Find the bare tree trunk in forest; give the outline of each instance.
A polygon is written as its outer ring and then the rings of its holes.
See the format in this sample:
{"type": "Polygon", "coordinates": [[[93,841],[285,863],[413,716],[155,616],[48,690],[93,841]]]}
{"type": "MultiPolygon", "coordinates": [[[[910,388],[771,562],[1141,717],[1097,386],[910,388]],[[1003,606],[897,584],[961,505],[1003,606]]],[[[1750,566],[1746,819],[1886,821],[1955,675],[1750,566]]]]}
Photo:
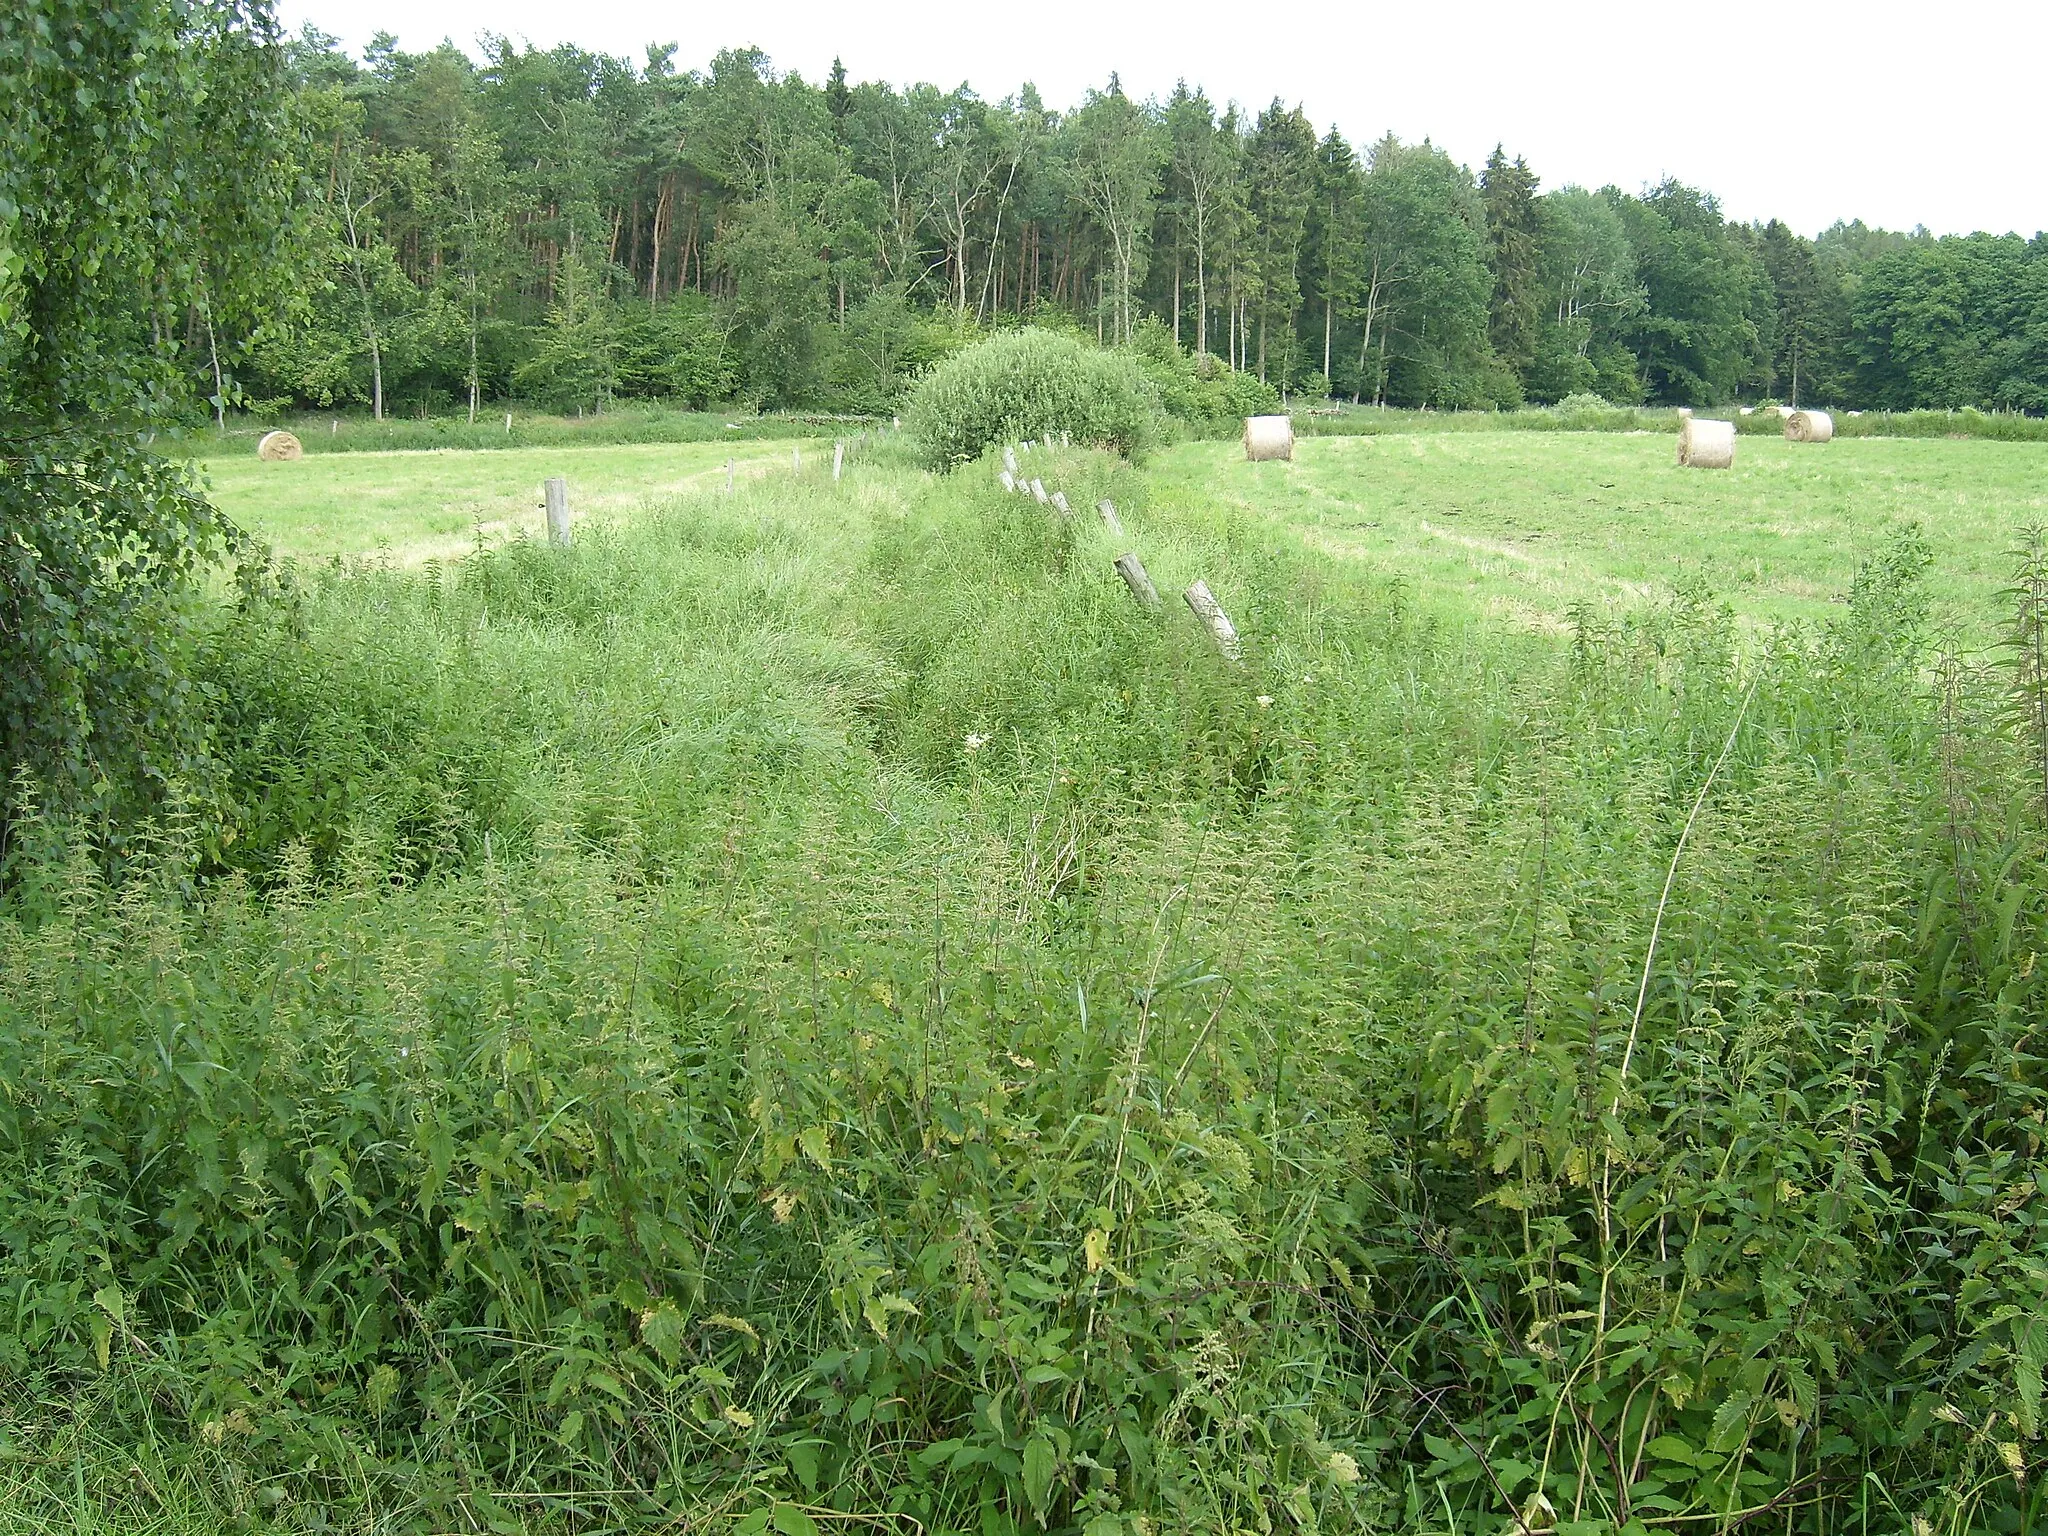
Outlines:
{"type": "Polygon", "coordinates": [[[1180,250],[1177,245],[1176,254],[1173,301],[1173,330],[1176,347],[1180,346],[1181,336],[1181,272],[1182,258],[1180,250]]]}
{"type": "Polygon", "coordinates": [[[363,310],[366,335],[371,354],[373,373],[373,418],[379,422],[383,420],[383,389],[381,369],[381,348],[362,260],[356,221],[358,211],[366,213],[374,200],[374,196],[358,210],[353,205],[348,186],[341,190],[341,203],[349,246],[352,269],[363,310]]]}
{"type": "Polygon", "coordinates": [[[1020,162],[1013,159],[1001,193],[998,198],[981,296],[977,304],[977,323],[984,323],[1000,307],[1000,253],[1003,217],[1008,198],[1013,188],[1020,162]]]}
{"type": "Polygon", "coordinates": [[[671,183],[668,179],[664,179],[653,217],[652,248],[649,295],[650,310],[658,301],[661,266],[663,225],[665,211],[668,207],[671,183]]]}
{"type": "Polygon", "coordinates": [[[202,312],[206,327],[211,365],[215,387],[214,402],[218,429],[224,433],[225,428],[224,409],[225,401],[224,380],[219,358],[216,333],[211,313],[210,298],[202,281],[201,292],[202,312]]]}

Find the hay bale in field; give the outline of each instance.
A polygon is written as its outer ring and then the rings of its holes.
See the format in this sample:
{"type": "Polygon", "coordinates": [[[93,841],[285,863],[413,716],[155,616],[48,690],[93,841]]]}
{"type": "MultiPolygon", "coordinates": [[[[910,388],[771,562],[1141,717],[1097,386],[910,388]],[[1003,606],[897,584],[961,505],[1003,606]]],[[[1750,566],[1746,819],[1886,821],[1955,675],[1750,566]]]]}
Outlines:
{"type": "Polygon", "coordinates": [[[1834,430],[1831,415],[1824,411],[1792,411],[1786,418],[1784,434],[1787,441],[1801,443],[1825,443],[1831,440],[1834,430]]]}
{"type": "Polygon", "coordinates": [[[1675,413],[1678,418],[1682,420],[1691,418],[1693,414],[1692,408],[1688,407],[1678,407],[1675,413]]]}
{"type": "Polygon", "coordinates": [[[1245,418],[1244,441],[1248,461],[1254,462],[1276,460],[1291,461],[1294,442],[1291,420],[1287,415],[1265,415],[1245,418]]]}
{"type": "Polygon", "coordinates": [[[265,434],[258,442],[257,454],[261,461],[298,461],[303,455],[303,448],[299,439],[291,433],[283,430],[274,430],[265,434]]]}
{"type": "Polygon", "coordinates": [[[1728,468],[1732,466],[1735,449],[1735,427],[1733,422],[1703,419],[1687,418],[1681,422],[1678,451],[1678,464],[1683,467],[1728,468]]]}

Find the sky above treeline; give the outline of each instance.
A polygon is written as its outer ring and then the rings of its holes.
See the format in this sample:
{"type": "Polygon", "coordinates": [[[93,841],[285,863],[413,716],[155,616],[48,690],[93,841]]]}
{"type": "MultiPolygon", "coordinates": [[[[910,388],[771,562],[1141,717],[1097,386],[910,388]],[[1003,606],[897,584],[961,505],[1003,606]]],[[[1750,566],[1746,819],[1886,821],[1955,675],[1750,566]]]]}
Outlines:
{"type": "Polygon", "coordinates": [[[486,32],[545,48],[564,42],[641,61],[648,42],[677,42],[676,68],[703,68],[720,48],[754,46],[815,84],[841,56],[851,79],[967,85],[997,101],[1031,81],[1051,108],[1066,109],[1116,71],[1129,95],[1164,98],[1179,78],[1255,109],[1277,97],[1363,145],[1390,129],[1408,142],[1427,137],[1476,169],[1497,141],[1528,160],[1547,190],[1567,183],[1638,190],[1669,175],[1716,194],[1731,219],[1780,219],[1810,237],[1840,219],[1940,234],[2048,229],[2048,175],[2041,170],[2040,64],[2048,48],[2048,0],[1990,0],[1911,10],[1890,0],[1818,0],[1776,8],[1482,0],[1396,7],[1360,0],[1274,7],[1055,0],[1021,6],[919,0],[870,7],[802,0],[711,6],[649,0],[281,0],[280,17],[293,32],[309,21],[357,52],[382,30],[417,52],[449,39],[471,51],[486,32]]]}

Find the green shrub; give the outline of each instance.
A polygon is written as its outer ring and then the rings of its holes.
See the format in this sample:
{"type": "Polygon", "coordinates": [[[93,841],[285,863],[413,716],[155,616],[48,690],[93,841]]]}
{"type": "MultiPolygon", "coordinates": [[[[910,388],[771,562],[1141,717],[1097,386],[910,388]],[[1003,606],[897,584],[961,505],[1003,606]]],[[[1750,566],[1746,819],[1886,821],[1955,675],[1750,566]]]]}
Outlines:
{"type": "Polygon", "coordinates": [[[1034,328],[995,336],[962,351],[926,375],[911,399],[908,424],[930,468],[943,468],[974,458],[994,444],[1064,432],[1079,442],[1134,457],[1159,438],[1162,410],[1157,389],[1131,356],[1099,350],[1071,338],[1034,328]]]}
{"type": "Polygon", "coordinates": [[[1234,430],[1244,417],[1278,412],[1282,406],[1278,390],[1255,376],[1235,370],[1213,353],[1195,357],[1181,348],[1165,325],[1152,317],[1138,323],[1130,350],[1158,392],[1165,410],[1175,419],[1201,428],[1228,424],[1234,430]]]}

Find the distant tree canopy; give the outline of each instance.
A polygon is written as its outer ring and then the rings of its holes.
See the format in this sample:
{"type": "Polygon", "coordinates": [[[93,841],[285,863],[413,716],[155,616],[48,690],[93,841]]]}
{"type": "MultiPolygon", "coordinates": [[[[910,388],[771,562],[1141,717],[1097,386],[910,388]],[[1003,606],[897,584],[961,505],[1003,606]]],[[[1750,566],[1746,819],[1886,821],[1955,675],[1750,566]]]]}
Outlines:
{"type": "Polygon", "coordinates": [[[0,606],[0,852],[25,795],[110,812],[163,801],[204,773],[204,717],[178,663],[197,579],[234,537],[182,470],[148,446],[204,396],[218,412],[238,399],[231,360],[269,337],[300,246],[295,210],[304,209],[282,53],[261,0],[16,0],[0,13],[0,606]]]}
{"type": "Polygon", "coordinates": [[[671,45],[634,62],[565,46],[544,52],[496,41],[480,62],[449,46],[415,55],[380,37],[359,64],[311,29],[287,47],[301,116],[310,127],[318,263],[288,328],[236,329],[223,379],[243,395],[284,403],[444,409],[499,395],[599,408],[620,395],[878,410],[901,401],[912,377],[986,328],[1029,320],[1119,343],[1156,317],[1181,346],[1277,386],[1405,405],[1503,406],[1591,391],[1621,401],[1717,404],[1737,397],[2040,409],[2048,383],[2048,245],[2011,238],[1902,236],[1849,224],[1809,242],[1780,224],[1734,225],[1707,192],[1670,181],[1643,193],[1542,188],[1536,169],[1498,149],[1477,177],[1429,143],[1355,146],[1279,101],[1249,114],[1182,85],[1162,104],[1131,99],[1114,77],[1067,114],[1048,109],[1031,88],[995,104],[969,90],[851,82],[837,65],[821,87],[779,72],[756,50],[722,51],[704,72],[677,72],[671,45]]]}

